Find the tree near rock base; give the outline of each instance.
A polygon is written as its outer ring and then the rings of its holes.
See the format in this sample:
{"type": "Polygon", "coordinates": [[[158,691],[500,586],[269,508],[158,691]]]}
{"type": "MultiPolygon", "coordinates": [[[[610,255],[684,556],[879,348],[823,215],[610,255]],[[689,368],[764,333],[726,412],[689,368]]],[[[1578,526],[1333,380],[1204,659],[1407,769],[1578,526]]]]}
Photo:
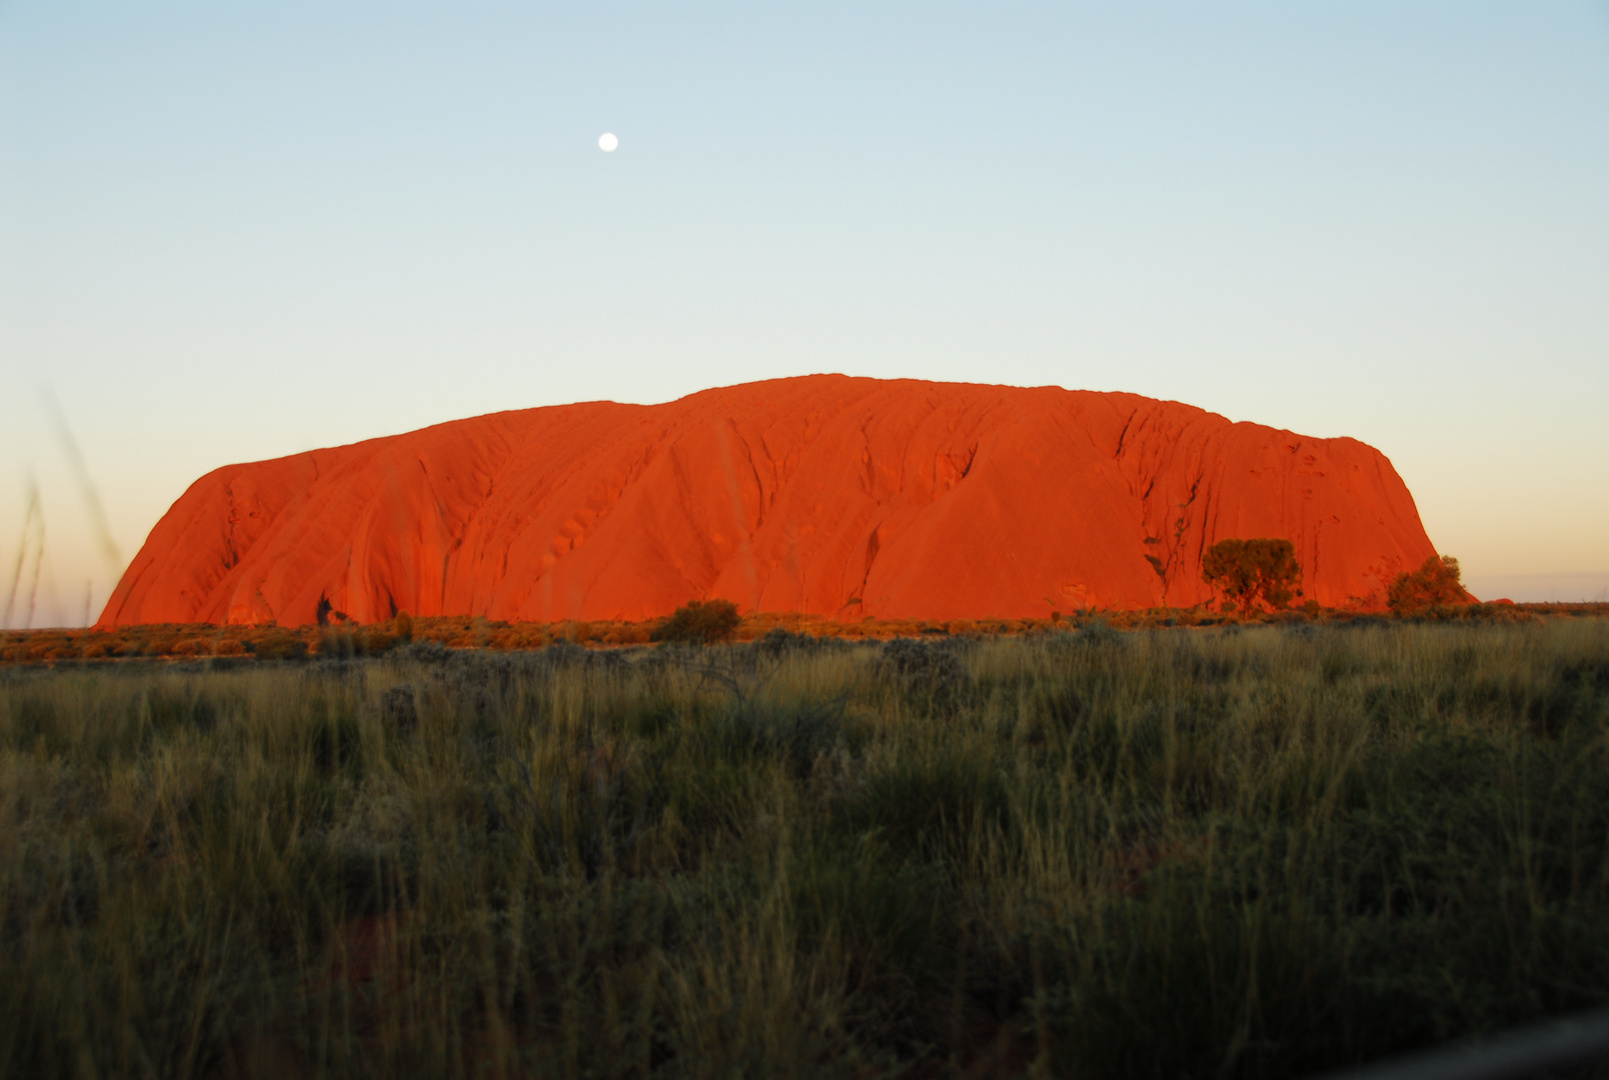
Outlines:
{"type": "Polygon", "coordinates": [[[1202,558],[1203,580],[1220,592],[1240,611],[1251,611],[1259,601],[1274,609],[1284,608],[1300,591],[1301,568],[1295,557],[1294,544],[1289,540],[1266,538],[1221,540],[1207,549],[1202,558]]]}
{"type": "Polygon", "coordinates": [[[692,642],[702,644],[709,644],[730,639],[741,623],[741,617],[735,604],[728,600],[715,599],[704,602],[692,601],[677,610],[661,624],[653,635],[653,640],[692,642]]]}
{"type": "Polygon", "coordinates": [[[1399,614],[1410,614],[1434,607],[1458,605],[1471,603],[1473,598],[1462,587],[1460,578],[1461,574],[1457,559],[1449,556],[1431,556],[1415,571],[1398,575],[1388,589],[1388,608],[1399,614]]]}

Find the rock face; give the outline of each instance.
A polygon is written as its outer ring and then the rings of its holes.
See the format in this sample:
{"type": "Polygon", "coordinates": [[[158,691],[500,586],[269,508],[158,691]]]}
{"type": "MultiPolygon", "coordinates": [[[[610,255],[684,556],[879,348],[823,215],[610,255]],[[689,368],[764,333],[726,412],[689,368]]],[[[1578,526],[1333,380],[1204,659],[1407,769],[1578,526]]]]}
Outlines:
{"type": "Polygon", "coordinates": [[[197,481],[158,523],[106,606],[101,625],[158,622],[311,624],[332,608],[364,623],[410,614],[474,614],[502,620],[639,619],[662,615],[693,598],[731,598],[745,611],[799,611],[848,619],[1026,617],[1083,609],[1192,605],[1211,596],[1199,573],[1203,549],[1224,537],[1277,537],[1295,542],[1306,596],[1329,606],[1379,607],[1390,578],[1435,553],[1407,489],[1383,454],[1351,438],[1313,439],[1131,394],[813,376],[714,389],[655,407],[600,402],[498,413],[272,461],[222,467],[197,481]]]}

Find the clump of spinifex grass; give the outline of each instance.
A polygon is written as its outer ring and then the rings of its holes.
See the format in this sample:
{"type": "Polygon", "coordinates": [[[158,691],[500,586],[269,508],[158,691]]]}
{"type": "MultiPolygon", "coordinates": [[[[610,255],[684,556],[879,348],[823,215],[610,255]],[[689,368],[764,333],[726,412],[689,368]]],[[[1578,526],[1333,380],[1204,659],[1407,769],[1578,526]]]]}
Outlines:
{"type": "Polygon", "coordinates": [[[0,1073],[21,1076],[468,1075],[611,1076],[1294,1076],[1605,1001],[1609,984],[1609,622],[1057,632],[1030,638],[881,645],[773,635],[752,644],[592,653],[568,643],[521,654],[458,653],[418,644],[372,660],[0,671],[0,1073]]]}

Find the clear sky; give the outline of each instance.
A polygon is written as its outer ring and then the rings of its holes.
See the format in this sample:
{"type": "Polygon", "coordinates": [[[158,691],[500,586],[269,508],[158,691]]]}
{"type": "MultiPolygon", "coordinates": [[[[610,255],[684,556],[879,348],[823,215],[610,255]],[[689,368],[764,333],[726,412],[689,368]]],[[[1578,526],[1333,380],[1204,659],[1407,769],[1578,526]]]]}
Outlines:
{"type": "Polygon", "coordinates": [[[1609,2],[992,3],[550,4],[0,0],[0,591],[8,588],[36,481],[46,541],[34,625],[97,613],[115,580],[43,394],[53,394],[70,424],[124,560],[191,481],[209,469],[502,409],[593,399],[657,402],[716,385],[815,372],[1135,391],[1317,436],[1353,435],[1385,451],[1413,491],[1429,534],[1483,596],[1609,598],[1609,2]]]}

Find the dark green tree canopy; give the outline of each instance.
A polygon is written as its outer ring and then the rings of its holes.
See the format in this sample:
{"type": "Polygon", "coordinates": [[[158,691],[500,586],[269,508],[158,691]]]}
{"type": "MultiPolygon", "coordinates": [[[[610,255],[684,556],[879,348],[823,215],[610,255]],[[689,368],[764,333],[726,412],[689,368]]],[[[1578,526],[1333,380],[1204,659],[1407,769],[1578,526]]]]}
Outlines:
{"type": "Polygon", "coordinates": [[[1265,538],[1222,540],[1209,547],[1202,557],[1203,580],[1234,602],[1239,611],[1250,611],[1259,601],[1274,609],[1285,608],[1294,596],[1300,595],[1301,568],[1295,557],[1295,546],[1290,540],[1265,538]]]}

